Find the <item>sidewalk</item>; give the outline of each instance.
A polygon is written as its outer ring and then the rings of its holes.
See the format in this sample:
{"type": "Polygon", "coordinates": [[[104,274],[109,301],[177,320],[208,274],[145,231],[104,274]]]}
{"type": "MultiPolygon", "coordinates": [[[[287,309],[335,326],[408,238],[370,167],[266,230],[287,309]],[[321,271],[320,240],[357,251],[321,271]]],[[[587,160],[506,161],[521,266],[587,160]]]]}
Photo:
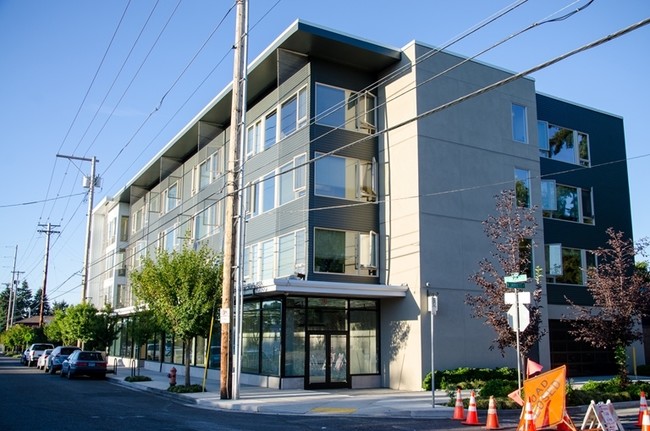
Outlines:
{"type": "MultiPolygon", "coordinates": [[[[140,382],[125,382],[125,377],[131,375],[131,369],[124,367],[117,367],[117,374],[107,373],[107,378],[113,383],[122,385],[135,390],[150,391],[189,404],[193,404],[201,408],[272,414],[303,415],[340,415],[409,418],[451,419],[454,409],[445,405],[450,400],[446,391],[437,390],[435,394],[436,407],[432,407],[432,392],[416,391],[402,391],[384,388],[370,389],[312,390],[282,390],[248,386],[241,386],[239,400],[221,400],[219,389],[219,382],[213,379],[208,379],[206,385],[207,392],[200,393],[178,394],[167,391],[169,386],[167,374],[141,368],[138,375],[150,377],[152,381],[140,382]]],[[[502,426],[514,426],[518,423],[520,410],[499,410],[498,415],[502,426]]],[[[635,414],[639,402],[617,403],[617,408],[632,408],[635,414]]],[[[594,377],[572,381],[575,386],[579,386],[588,380],[600,380],[608,377],[594,377]]],[[[579,415],[585,411],[587,406],[570,409],[579,415]]],[[[191,384],[201,384],[203,379],[192,377],[191,384]]],[[[485,421],[486,411],[479,411],[479,419],[485,421]]],[[[179,384],[183,384],[184,376],[178,375],[177,380],[179,384]]],[[[463,398],[469,398],[469,391],[463,391],[463,398]]]]}
{"type": "MultiPolygon", "coordinates": [[[[160,395],[174,398],[182,402],[196,405],[202,408],[274,414],[309,415],[344,415],[450,419],[453,414],[453,407],[442,406],[450,399],[445,391],[436,391],[436,407],[432,408],[432,392],[416,391],[400,391],[384,388],[356,390],[283,390],[246,386],[241,386],[239,400],[221,400],[218,381],[208,379],[206,386],[207,392],[200,393],[178,394],[167,391],[169,384],[166,374],[141,368],[139,374],[153,379],[145,382],[128,382],[123,379],[131,374],[130,368],[118,367],[117,374],[108,373],[107,377],[111,382],[137,390],[152,391],[160,395]]],[[[193,377],[191,384],[202,384],[202,379],[193,377]]],[[[177,377],[178,384],[183,384],[184,376],[177,377]]]]}

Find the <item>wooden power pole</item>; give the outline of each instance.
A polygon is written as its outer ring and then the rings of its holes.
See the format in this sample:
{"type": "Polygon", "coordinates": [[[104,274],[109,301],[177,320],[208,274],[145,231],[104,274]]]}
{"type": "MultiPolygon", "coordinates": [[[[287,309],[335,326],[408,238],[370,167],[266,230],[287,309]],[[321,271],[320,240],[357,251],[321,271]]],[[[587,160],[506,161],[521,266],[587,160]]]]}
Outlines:
{"type": "Polygon", "coordinates": [[[220,399],[232,399],[232,385],[233,363],[231,349],[233,338],[231,321],[233,323],[233,295],[235,275],[238,263],[237,223],[240,193],[240,144],[243,134],[245,69],[246,65],[246,46],[247,0],[236,0],[236,26],[232,94],[231,122],[227,164],[225,208],[224,248],[221,320],[221,358],[220,381],[220,399]]]}

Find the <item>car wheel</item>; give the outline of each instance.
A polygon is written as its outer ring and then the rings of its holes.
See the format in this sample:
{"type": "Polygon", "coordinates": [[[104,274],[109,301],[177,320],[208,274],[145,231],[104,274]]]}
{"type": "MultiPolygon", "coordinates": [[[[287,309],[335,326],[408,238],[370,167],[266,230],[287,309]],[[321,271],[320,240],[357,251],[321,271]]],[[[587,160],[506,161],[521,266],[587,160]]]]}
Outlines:
{"type": "Polygon", "coordinates": [[[60,377],[64,378],[62,377],[65,377],[64,370],[62,369],[61,368],[60,377]]]}
{"type": "Polygon", "coordinates": [[[72,372],[69,369],[67,375],[68,380],[72,380],[73,376],[72,372]]]}
{"type": "Polygon", "coordinates": [[[51,368],[49,368],[48,372],[50,372],[48,373],[52,375],[56,374],[56,372],[54,368],[52,366],[51,368]]]}

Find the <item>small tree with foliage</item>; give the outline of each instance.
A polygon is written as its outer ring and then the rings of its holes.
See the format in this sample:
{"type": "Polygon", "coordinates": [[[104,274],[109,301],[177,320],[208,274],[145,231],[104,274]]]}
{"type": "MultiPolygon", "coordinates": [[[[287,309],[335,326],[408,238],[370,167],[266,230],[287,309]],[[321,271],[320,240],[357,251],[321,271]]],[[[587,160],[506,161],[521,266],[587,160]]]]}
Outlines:
{"type": "Polygon", "coordinates": [[[2,334],[2,343],[10,349],[8,350],[18,351],[22,351],[26,349],[28,345],[32,343],[35,338],[35,333],[34,329],[24,325],[18,324],[12,326],[2,334]]]}
{"type": "Polygon", "coordinates": [[[62,329],[63,335],[66,340],[79,340],[84,344],[89,341],[94,340],[96,328],[96,318],[98,311],[91,303],[81,303],[67,308],[62,323],[62,329]]]}
{"type": "MultiPolygon", "coordinates": [[[[180,251],[168,252],[160,248],[155,260],[145,257],[141,268],[131,273],[131,285],[136,296],[147,305],[161,323],[184,341],[187,347],[194,336],[207,336],[215,301],[220,303],[222,279],[221,267],[214,252],[204,246],[196,251],[184,245],[180,251]]],[[[185,386],[190,386],[190,348],[185,348],[185,386]]]]}
{"type": "MultiPolygon", "coordinates": [[[[40,316],[40,309],[42,292],[42,288],[39,288],[33,296],[30,306],[30,314],[33,316],[40,316]]],[[[43,316],[51,316],[52,312],[47,295],[47,293],[44,298],[43,309],[43,316]]]]}
{"type": "Polygon", "coordinates": [[[650,291],[646,274],[635,268],[634,259],[636,255],[643,254],[648,244],[647,238],[636,243],[610,227],[607,231],[608,238],[606,246],[593,251],[597,261],[596,266],[587,269],[587,288],[593,299],[593,306],[578,305],[567,298],[573,312],[570,320],[565,315],[565,320],[571,324],[570,334],[580,341],[586,342],[595,348],[608,349],[614,352],[621,384],[625,385],[629,381],[627,371],[627,348],[635,341],[642,341],[643,335],[640,324],[642,318],[648,316],[650,301],[650,291]]]}
{"type": "Polygon", "coordinates": [[[64,330],[64,326],[65,310],[58,309],[54,312],[54,316],[50,323],[44,327],[44,332],[48,339],[52,342],[56,344],[62,343],[68,345],[76,340],[70,337],[66,337],[64,330]]]}
{"type": "MultiPolygon", "coordinates": [[[[133,326],[131,332],[133,339],[137,346],[141,346],[157,336],[161,335],[164,330],[162,325],[159,321],[157,316],[150,310],[141,306],[133,317],[133,326]]],[[[162,361],[164,355],[160,354],[160,360],[162,361]]]]}
{"type": "MultiPolygon", "coordinates": [[[[508,290],[503,277],[516,273],[529,274],[532,262],[532,241],[537,229],[535,208],[517,204],[522,201],[513,190],[506,190],[495,196],[497,215],[488,217],[483,223],[486,235],[492,241],[494,248],[490,258],[484,258],[479,263],[479,270],[469,278],[482,289],[482,294],[478,295],[467,294],[465,302],[473,308],[472,317],[482,319],[493,328],[497,335],[489,349],[497,348],[503,356],[507,347],[516,347],[516,335],[508,323],[507,314],[510,305],[504,303],[504,295],[508,290]]],[[[530,322],[524,331],[520,332],[520,352],[524,357],[545,333],[540,327],[541,319],[541,308],[540,304],[542,289],[540,282],[540,269],[535,269],[535,284],[532,294],[532,303],[528,306],[530,313],[530,322]]]]}
{"type": "Polygon", "coordinates": [[[119,320],[118,316],[114,312],[110,305],[106,304],[102,310],[95,314],[94,319],[94,334],[91,346],[93,349],[105,351],[110,354],[110,348],[113,342],[118,337],[119,330],[117,325],[119,320]]]}

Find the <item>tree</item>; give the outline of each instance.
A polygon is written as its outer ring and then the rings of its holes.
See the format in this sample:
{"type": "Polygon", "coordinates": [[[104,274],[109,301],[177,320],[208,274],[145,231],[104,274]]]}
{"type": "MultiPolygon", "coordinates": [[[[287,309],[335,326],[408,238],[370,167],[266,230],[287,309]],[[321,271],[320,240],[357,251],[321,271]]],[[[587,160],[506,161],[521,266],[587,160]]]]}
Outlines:
{"type": "Polygon", "coordinates": [[[96,333],[97,326],[96,321],[96,316],[98,311],[91,303],[81,303],[67,308],[61,323],[62,329],[62,334],[65,341],[72,342],[77,339],[84,344],[89,341],[94,340],[96,333]]]}
{"type": "Polygon", "coordinates": [[[28,284],[25,279],[21,284],[16,290],[15,315],[15,320],[25,319],[31,316],[30,312],[31,308],[32,298],[32,294],[28,284]]]}
{"type": "MultiPolygon", "coordinates": [[[[212,314],[216,303],[220,303],[222,279],[221,265],[217,263],[216,255],[208,247],[203,247],[197,251],[191,249],[185,244],[181,251],[168,252],[161,248],[157,253],[155,261],[147,255],[141,268],[131,273],[131,283],[135,296],[145,303],[160,323],[184,341],[185,345],[189,346],[192,339],[197,336],[207,336],[212,314]]],[[[185,385],[190,386],[190,349],[185,348],[185,385]]]]}
{"type": "Polygon", "coordinates": [[[117,338],[119,331],[117,326],[119,319],[117,315],[113,311],[112,307],[107,304],[101,311],[95,314],[94,319],[94,335],[90,348],[103,351],[110,352],[110,347],[115,339],[117,338]]]}
{"type": "MultiPolygon", "coordinates": [[[[494,246],[491,257],[482,259],[479,263],[479,270],[469,278],[482,289],[482,294],[478,295],[467,294],[465,303],[472,306],[472,317],[482,319],[493,328],[497,335],[489,349],[497,348],[503,356],[507,347],[516,347],[516,335],[508,323],[507,314],[510,305],[504,303],[504,295],[508,290],[503,277],[516,273],[533,275],[532,262],[532,241],[537,229],[535,209],[527,206],[520,206],[518,202],[524,202],[514,190],[506,190],[495,196],[497,215],[488,217],[483,223],[485,233],[494,246]]],[[[541,308],[540,304],[542,289],[540,282],[540,269],[536,267],[534,276],[535,284],[532,294],[532,300],[529,306],[530,323],[520,334],[520,353],[524,358],[533,346],[546,334],[540,327],[541,319],[541,308]]]]}
{"type": "Polygon", "coordinates": [[[65,309],[58,309],[54,311],[54,317],[49,324],[44,327],[44,332],[48,339],[52,342],[56,344],[60,344],[69,345],[75,341],[75,339],[66,336],[64,329],[65,309]]]}
{"type": "Polygon", "coordinates": [[[64,310],[70,306],[66,303],[67,302],[63,300],[61,301],[54,301],[52,308],[53,313],[54,312],[58,310],[64,310]]]}
{"type": "MultiPolygon", "coordinates": [[[[163,330],[163,327],[159,321],[157,316],[150,310],[141,307],[132,318],[133,323],[132,332],[132,336],[135,343],[138,347],[143,345],[156,336],[162,334],[163,330]]],[[[163,355],[160,355],[160,360],[163,361],[163,355]]]]}
{"type": "MultiPolygon", "coordinates": [[[[31,302],[30,307],[30,316],[39,316],[40,314],[41,299],[42,293],[42,288],[39,288],[35,293],[31,302]]],[[[43,309],[43,316],[52,316],[52,311],[46,294],[44,298],[43,309]]]]}
{"type": "Polygon", "coordinates": [[[565,320],[571,324],[570,334],[580,341],[586,342],[595,348],[608,349],[614,352],[620,383],[624,385],[629,381],[627,373],[627,348],[635,341],[642,341],[643,335],[640,325],[640,319],[649,315],[650,296],[647,274],[635,267],[634,260],[635,256],[643,253],[648,244],[647,238],[635,243],[621,232],[609,227],[607,231],[608,239],[605,246],[593,251],[596,258],[596,266],[588,268],[586,287],[593,299],[593,306],[579,305],[565,297],[572,310],[571,320],[565,316],[565,320]]]}
{"type": "Polygon", "coordinates": [[[10,291],[8,286],[0,293],[0,332],[2,332],[6,329],[8,313],[9,313],[9,301],[10,291]]]}
{"type": "Polygon", "coordinates": [[[18,351],[25,350],[29,344],[31,344],[35,337],[34,329],[23,325],[18,324],[12,326],[2,334],[2,342],[9,350],[18,351]]]}

